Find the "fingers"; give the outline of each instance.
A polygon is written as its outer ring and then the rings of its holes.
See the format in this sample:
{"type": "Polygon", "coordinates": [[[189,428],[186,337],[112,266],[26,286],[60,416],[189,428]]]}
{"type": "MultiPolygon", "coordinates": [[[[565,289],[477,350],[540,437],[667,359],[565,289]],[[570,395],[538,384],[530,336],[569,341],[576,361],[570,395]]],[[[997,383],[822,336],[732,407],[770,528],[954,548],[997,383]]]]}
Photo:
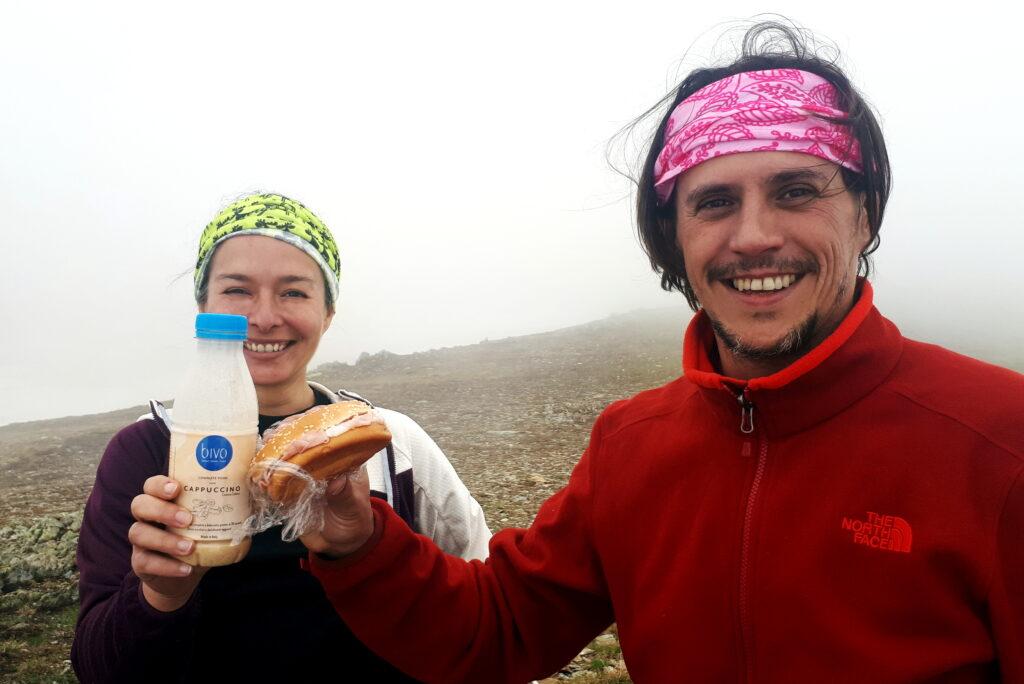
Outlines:
{"type": "Polygon", "coordinates": [[[142,494],[135,497],[131,504],[131,513],[136,520],[144,522],[158,523],[174,528],[186,528],[192,523],[192,514],[186,509],[166,500],[173,498],[179,487],[178,483],[164,476],[155,476],[146,480],[142,494]]]}
{"type": "Polygon", "coordinates": [[[177,496],[180,484],[178,482],[164,475],[157,475],[149,478],[145,481],[143,488],[143,492],[148,495],[167,500],[173,499],[177,496]]]}
{"type": "Polygon", "coordinates": [[[349,485],[349,476],[342,474],[329,482],[326,491],[326,495],[329,497],[334,497],[343,491],[349,485]]]}
{"type": "Polygon", "coordinates": [[[191,540],[145,522],[136,522],[129,528],[128,537],[133,546],[149,551],[154,551],[169,555],[186,555],[192,551],[195,542],[191,540]]]}
{"type": "Polygon", "coordinates": [[[137,576],[145,582],[150,583],[153,578],[165,577],[170,578],[180,578],[189,576],[193,570],[191,566],[179,560],[141,548],[135,547],[132,554],[132,569],[137,576]]]}
{"type": "Polygon", "coordinates": [[[323,528],[299,537],[310,550],[338,557],[349,554],[360,548],[373,533],[373,516],[369,502],[369,478],[365,467],[338,477],[328,484],[323,528]]]}
{"type": "Polygon", "coordinates": [[[187,603],[204,575],[207,568],[198,567],[194,568],[178,560],[135,547],[132,556],[132,569],[142,582],[141,586],[143,595],[150,606],[164,612],[176,610],[187,603]]]}
{"type": "Polygon", "coordinates": [[[369,486],[369,479],[365,464],[356,469],[339,475],[328,483],[326,494],[329,497],[335,497],[352,484],[354,491],[368,490],[369,486]]]}
{"type": "Polygon", "coordinates": [[[179,493],[180,484],[162,474],[148,478],[144,483],[143,492],[132,500],[130,510],[137,522],[129,528],[128,539],[133,546],[132,566],[138,576],[149,575],[167,577],[181,577],[191,573],[191,567],[172,557],[186,555],[192,551],[194,542],[176,534],[170,530],[187,528],[192,523],[192,513],[170,501],[179,493]],[[162,529],[161,525],[171,529],[162,529]]]}
{"type": "Polygon", "coordinates": [[[133,572],[141,579],[143,593],[148,603],[159,610],[170,611],[181,607],[193,593],[203,574],[203,569],[196,569],[184,562],[180,557],[193,552],[195,542],[177,534],[174,530],[187,528],[192,522],[192,513],[172,501],[180,494],[181,484],[167,476],[157,475],[147,479],[143,485],[143,492],[132,500],[130,510],[136,521],[128,530],[128,539],[132,546],[131,564],[133,572]]]}
{"type": "Polygon", "coordinates": [[[363,489],[369,490],[369,478],[365,463],[359,468],[359,469],[349,474],[349,480],[356,489],[360,491],[363,489]]]}

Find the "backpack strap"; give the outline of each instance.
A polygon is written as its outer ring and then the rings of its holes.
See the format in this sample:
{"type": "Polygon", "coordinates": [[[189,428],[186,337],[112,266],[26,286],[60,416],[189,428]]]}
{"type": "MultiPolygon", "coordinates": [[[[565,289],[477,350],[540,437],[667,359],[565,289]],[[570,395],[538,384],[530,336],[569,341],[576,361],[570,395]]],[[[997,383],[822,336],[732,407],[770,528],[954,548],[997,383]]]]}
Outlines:
{"type": "Polygon", "coordinates": [[[170,423],[171,425],[170,415],[166,407],[158,400],[150,399],[149,404],[152,418],[157,423],[161,430],[166,436],[170,437],[170,423]]]}
{"type": "Polygon", "coordinates": [[[402,498],[397,482],[395,458],[393,445],[389,442],[386,448],[386,459],[388,472],[387,475],[387,481],[388,495],[392,506],[397,512],[400,510],[402,498]]]}
{"type": "Polygon", "coordinates": [[[342,389],[340,389],[336,392],[338,396],[351,400],[360,401],[369,405],[372,409],[374,406],[370,401],[358,394],[342,389]]]}

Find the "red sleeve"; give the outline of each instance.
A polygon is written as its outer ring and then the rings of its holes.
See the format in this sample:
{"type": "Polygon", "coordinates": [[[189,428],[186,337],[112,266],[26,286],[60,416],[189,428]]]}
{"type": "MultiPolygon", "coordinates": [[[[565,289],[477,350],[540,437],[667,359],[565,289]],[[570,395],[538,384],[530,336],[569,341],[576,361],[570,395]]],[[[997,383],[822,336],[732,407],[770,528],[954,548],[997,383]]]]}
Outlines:
{"type": "Polygon", "coordinates": [[[567,486],[544,503],[530,528],[504,530],[491,539],[488,561],[467,561],[443,554],[428,538],[414,534],[384,502],[372,501],[380,539],[360,559],[333,562],[311,557],[311,567],[340,616],[366,645],[407,673],[426,682],[521,682],[542,678],[564,665],[613,620],[611,605],[593,538],[591,507],[593,503],[592,461],[594,440],[574,470],[567,486]]]}
{"type": "Polygon", "coordinates": [[[1002,682],[1024,682],[1024,473],[1020,473],[1008,494],[1001,517],[997,540],[994,578],[989,600],[993,637],[995,643],[1002,682]]]}

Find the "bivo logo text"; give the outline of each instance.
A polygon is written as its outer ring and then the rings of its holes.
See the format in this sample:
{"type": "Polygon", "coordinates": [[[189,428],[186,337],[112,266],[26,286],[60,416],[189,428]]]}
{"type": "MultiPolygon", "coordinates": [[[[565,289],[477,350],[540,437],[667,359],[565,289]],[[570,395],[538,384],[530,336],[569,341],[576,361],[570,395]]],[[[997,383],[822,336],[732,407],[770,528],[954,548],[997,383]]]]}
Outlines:
{"type": "Polygon", "coordinates": [[[196,460],[203,469],[210,471],[219,471],[228,465],[232,457],[232,446],[228,439],[219,435],[210,435],[201,439],[196,448],[196,460]]]}

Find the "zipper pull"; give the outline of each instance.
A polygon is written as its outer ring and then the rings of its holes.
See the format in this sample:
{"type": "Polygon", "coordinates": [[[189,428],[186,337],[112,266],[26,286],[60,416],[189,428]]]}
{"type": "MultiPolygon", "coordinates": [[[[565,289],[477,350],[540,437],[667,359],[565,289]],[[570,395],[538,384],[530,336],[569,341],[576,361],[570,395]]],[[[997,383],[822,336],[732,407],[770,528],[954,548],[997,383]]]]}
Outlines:
{"type": "Polygon", "coordinates": [[[749,390],[745,388],[737,397],[739,403],[741,408],[741,412],[740,433],[750,435],[754,430],[754,406],[749,397],[749,390]]]}

